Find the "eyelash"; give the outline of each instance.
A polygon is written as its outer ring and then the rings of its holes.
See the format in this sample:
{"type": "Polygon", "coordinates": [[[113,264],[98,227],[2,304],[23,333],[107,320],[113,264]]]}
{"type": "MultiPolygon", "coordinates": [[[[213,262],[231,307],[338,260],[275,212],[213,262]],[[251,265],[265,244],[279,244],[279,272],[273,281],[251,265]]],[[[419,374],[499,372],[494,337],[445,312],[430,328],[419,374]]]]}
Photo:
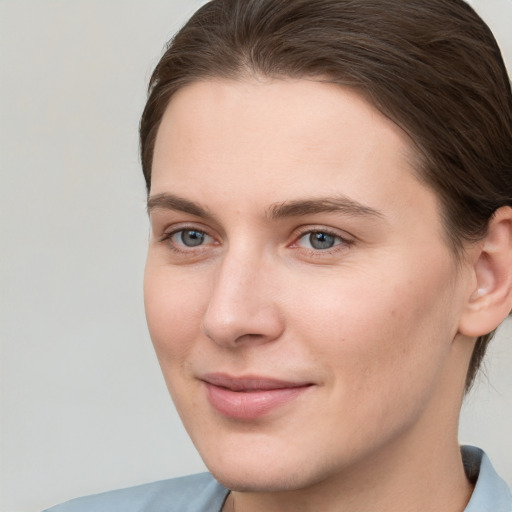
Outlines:
{"type": "Polygon", "coordinates": [[[178,244],[172,240],[174,236],[180,234],[180,233],[191,232],[201,233],[204,236],[210,238],[213,240],[215,239],[210,235],[203,229],[199,229],[192,226],[184,226],[166,233],[164,233],[160,240],[160,241],[164,243],[172,250],[179,253],[187,253],[191,251],[196,251],[202,249],[204,244],[200,244],[196,246],[188,246],[184,244],[178,244]]]}
{"type": "MultiPolygon", "coordinates": [[[[341,250],[345,250],[352,245],[355,241],[346,238],[337,233],[332,230],[320,227],[316,228],[309,227],[298,232],[294,237],[294,242],[287,246],[296,249],[301,249],[312,255],[320,257],[323,255],[328,255],[341,250]],[[323,249],[303,247],[299,242],[307,236],[310,237],[315,234],[320,234],[334,239],[334,245],[323,249]]],[[[207,233],[204,229],[195,228],[194,226],[184,226],[163,234],[160,241],[168,246],[172,250],[178,253],[185,254],[193,251],[204,250],[204,243],[201,243],[196,246],[188,246],[184,244],[177,244],[172,238],[181,233],[182,234],[188,231],[202,234],[205,237],[215,241],[215,238],[207,233]]]]}
{"type": "Polygon", "coordinates": [[[330,255],[341,250],[345,250],[355,242],[347,238],[332,230],[318,226],[318,228],[313,228],[309,227],[302,230],[296,235],[295,240],[291,245],[292,248],[301,248],[311,254],[320,257],[324,255],[330,255]],[[311,237],[313,234],[321,234],[335,239],[335,244],[331,247],[322,249],[302,247],[299,242],[307,236],[311,237]]]}

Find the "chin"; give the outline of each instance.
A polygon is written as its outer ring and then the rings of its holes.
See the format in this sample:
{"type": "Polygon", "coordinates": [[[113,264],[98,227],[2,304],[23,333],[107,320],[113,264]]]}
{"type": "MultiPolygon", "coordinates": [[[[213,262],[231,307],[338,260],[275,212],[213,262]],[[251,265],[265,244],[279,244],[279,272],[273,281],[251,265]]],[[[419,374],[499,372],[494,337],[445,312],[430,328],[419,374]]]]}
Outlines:
{"type": "Polygon", "coordinates": [[[335,465],[328,457],[315,459],[314,452],[305,457],[304,451],[298,447],[290,452],[289,447],[279,447],[272,443],[263,447],[261,443],[253,442],[254,451],[250,450],[244,450],[240,445],[234,450],[220,450],[215,453],[203,453],[203,459],[209,470],[219,483],[232,491],[246,492],[271,493],[293,491],[307,488],[320,482],[329,477],[331,472],[336,470],[335,465]]]}
{"type": "Polygon", "coordinates": [[[305,473],[296,471],[292,472],[288,469],[271,470],[262,462],[257,469],[251,470],[239,467],[225,468],[211,467],[210,471],[219,483],[230,490],[240,492],[274,493],[292,491],[308,487],[310,485],[314,484],[305,473]]]}

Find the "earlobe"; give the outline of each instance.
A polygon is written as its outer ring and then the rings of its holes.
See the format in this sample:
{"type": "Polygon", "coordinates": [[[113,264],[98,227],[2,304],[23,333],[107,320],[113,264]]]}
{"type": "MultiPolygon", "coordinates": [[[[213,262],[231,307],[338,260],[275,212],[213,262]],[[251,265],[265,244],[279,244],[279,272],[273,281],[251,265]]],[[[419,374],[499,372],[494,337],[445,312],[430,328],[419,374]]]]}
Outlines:
{"type": "Polygon", "coordinates": [[[461,317],[459,327],[459,332],[467,336],[476,337],[486,334],[494,330],[506,317],[512,309],[512,210],[509,206],[498,209],[490,221],[487,234],[475,247],[477,251],[472,269],[474,277],[468,299],[461,317]]]}

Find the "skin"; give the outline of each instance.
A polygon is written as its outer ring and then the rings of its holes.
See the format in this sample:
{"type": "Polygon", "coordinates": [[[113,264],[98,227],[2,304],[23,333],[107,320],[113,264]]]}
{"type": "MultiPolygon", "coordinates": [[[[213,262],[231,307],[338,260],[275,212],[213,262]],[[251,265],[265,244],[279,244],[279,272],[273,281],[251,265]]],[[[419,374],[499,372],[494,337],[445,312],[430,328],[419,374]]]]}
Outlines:
{"type": "Polygon", "coordinates": [[[196,82],[177,91],[167,108],[156,140],[150,198],[151,232],[145,278],[145,300],[148,325],[166,382],[185,426],[207,466],[221,483],[233,490],[224,509],[242,511],[375,510],[430,511],[463,511],[472,490],[464,475],[457,440],[457,425],[466,372],[475,338],[463,334],[460,327],[467,304],[477,288],[472,251],[465,262],[456,263],[446,241],[435,194],[414,176],[412,146],[406,135],[353,90],[311,80],[249,80],[196,82]],[[253,420],[230,418],[219,413],[209,402],[202,378],[211,371],[236,376],[255,375],[312,384],[296,398],[253,420]],[[329,233],[333,246],[324,250],[311,246],[310,233],[329,233]],[[204,233],[202,244],[189,247],[182,237],[183,229],[204,233]],[[325,198],[342,202],[342,209],[325,208],[325,198]]]}

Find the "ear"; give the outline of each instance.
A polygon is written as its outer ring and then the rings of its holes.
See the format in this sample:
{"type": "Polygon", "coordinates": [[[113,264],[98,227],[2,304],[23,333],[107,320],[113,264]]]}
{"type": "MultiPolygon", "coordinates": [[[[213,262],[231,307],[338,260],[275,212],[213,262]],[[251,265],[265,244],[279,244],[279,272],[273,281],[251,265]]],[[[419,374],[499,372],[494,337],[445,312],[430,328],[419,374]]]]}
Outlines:
{"type": "Polygon", "coordinates": [[[470,337],[477,337],[493,331],[505,319],[512,309],[512,209],[507,206],[498,209],[490,220],[487,234],[481,242],[475,246],[476,253],[472,259],[474,262],[472,267],[473,279],[467,302],[459,323],[459,332],[470,337]]]}

